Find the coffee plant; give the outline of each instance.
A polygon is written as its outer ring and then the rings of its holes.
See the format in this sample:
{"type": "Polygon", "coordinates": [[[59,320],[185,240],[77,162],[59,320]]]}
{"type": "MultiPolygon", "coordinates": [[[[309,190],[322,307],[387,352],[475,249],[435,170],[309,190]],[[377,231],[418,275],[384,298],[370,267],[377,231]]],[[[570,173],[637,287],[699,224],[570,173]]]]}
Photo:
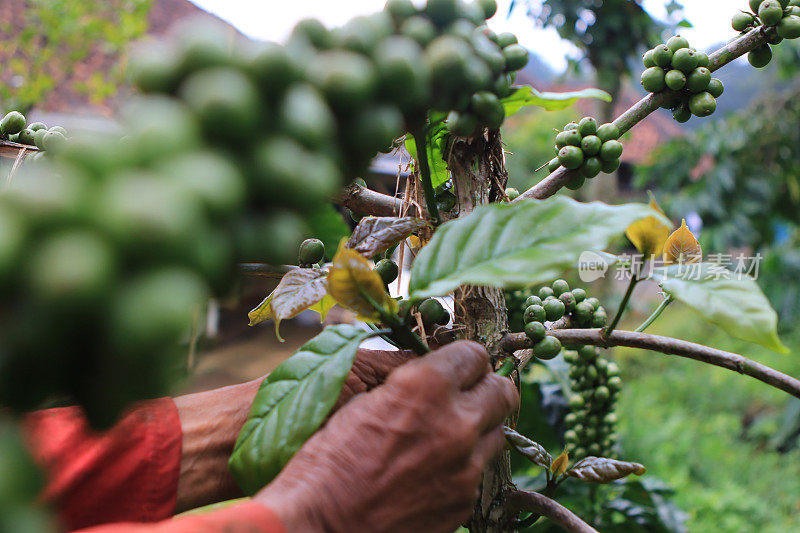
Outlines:
{"type": "MultiPolygon", "coordinates": [[[[0,125],[3,135],[40,134],[50,157],[24,166],[0,197],[0,402],[16,414],[55,401],[81,404],[96,427],[107,427],[130,401],[166,394],[180,370],[182,340],[208,296],[227,294],[241,265],[284,272],[276,288],[250,314],[250,323],[281,322],[312,308],[323,318],[335,304],[351,310],[368,326],[330,325],[265,378],[230,458],[230,470],[244,492],[251,495],[270,482],[329,415],[362,341],[373,336],[423,356],[430,346],[467,338],[487,346],[497,372],[521,384],[531,364],[565,364],[567,369],[564,446],[552,451],[511,427],[527,413],[508,419],[508,446],[545,471],[543,495],[513,488],[507,451],[489,465],[469,525],[471,531],[506,531],[530,526],[544,513],[572,531],[587,527],[574,513],[552,513],[563,482],[605,484],[646,472],[642,464],[626,461],[615,432],[614,402],[621,386],[618,369],[597,348],[632,346],[693,359],[739,372],[800,397],[800,381],[741,356],[679,340],[642,333],[670,303],[679,302],[734,336],[782,352],[775,314],[753,279],[704,261],[699,243],[684,224],[676,230],[657,205],[582,203],[554,193],[617,167],[623,148],[618,138],[661,106],[709,116],[722,89],[710,74],[735,59],[792,34],[794,6],[765,0],[739,37],[707,57],[678,36],[645,55],[648,96],[611,123],[600,125],[591,116],[569,124],[556,136],[557,155],[546,178],[523,194],[506,188],[505,156],[498,130],[506,118],[527,105],[562,110],[579,98],[609,98],[599,90],[556,95],[513,85],[528,56],[512,34],[494,34],[484,23],[498,9],[494,1],[430,0],[420,7],[408,0],[389,0],[384,10],[330,30],[314,19],[299,22],[285,45],[230,42],[214,26],[185,26],[169,41],[138,50],[130,74],[142,93],[123,111],[124,136],[65,136],[10,113],[0,125]],[[573,268],[583,252],[628,270],[631,283],[613,317],[583,289],[554,278],[573,268]],[[374,155],[403,144],[414,160],[403,199],[378,193],[359,180],[374,155]],[[636,332],[616,329],[638,283],[657,283],[666,298],[636,332]],[[348,239],[324,244],[316,215],[330,211],[331,200],[349,209],[358,222],[348,239]],[[623,232],[650,263],[660,258],[664,268],[647,270],[607,251],[623,232]],[[504,292],[550,284],[525,297],[520,331],[511,330],[504,292]],[[393,298],[386,287],[401,275],[410,274],[408,299],[393,298]],[[410,247],[416,255],[409,274],[392,261],[410,247]],[[443,297],[453,297],[452,313],[440,303],[443,297]]],[[[26,510],[35,488],[20,461],[18,475],[0,481],[1,505],[26,510]]],[[[18,441],[5,425],[0,443],[12,450],[18,441]]]]}

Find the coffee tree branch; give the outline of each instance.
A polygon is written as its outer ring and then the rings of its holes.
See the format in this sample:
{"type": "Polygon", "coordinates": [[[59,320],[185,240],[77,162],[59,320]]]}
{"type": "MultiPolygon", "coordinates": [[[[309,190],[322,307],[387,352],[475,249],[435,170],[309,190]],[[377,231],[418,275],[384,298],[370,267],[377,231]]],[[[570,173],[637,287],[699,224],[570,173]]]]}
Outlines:
{"type": "Polygon", "coordinates": [[[523,491],[513,491],[506,494],[506,507],[513,514],[521,512],[528,512],[547,517],[553,522],[569,532],[582,533],[597,533],[597,531],[569,510],[555,501],[539,493],[523,491]]]}
{"type": "MultiPolygon", "coordinates": [[[[550,330],[548,334],[557,338],[566,346],[591,345],[605,348],[619,346],[644,349],[687,358],[717,366],[747,375],[799,398],[800,398],[800,381],[769,367],[734,353],[716,349],[690,342],[663,336],[626,331],[615,331],[607,338],[603,338],[601,329],[550,330]]],[[[505,335],[499,345],[508,352],[531,348],[531,343],[524,333],[505,335]]]]}
{"type": "MultiPolygon", "coordinates": [[[[709,57],[710,63],[709,70],[713,72],[729,63],[766,43],[768,38],[763,27],[758,27],[741,36],[714,52],[709,57]]],[[[649,94],[626,111],[612,123],[619,128],[621,134],[625,133],[665,103],[668,96],[668,91],[656,94],[649,94]]],[[[563,166],[520,195],[515,201],[519,201],[528,198],[545,199],[556,193],[577,172],[568,170],[563,166]]]]}
{"type": "Polygon", "coordinates": [[[352,183],[342,189],[338,195],[333,199],[334,203],[346,207],[352,211],[359,214],[379,216],[400,216],[403,203],[401,199],[373,191],[352,183]]]}

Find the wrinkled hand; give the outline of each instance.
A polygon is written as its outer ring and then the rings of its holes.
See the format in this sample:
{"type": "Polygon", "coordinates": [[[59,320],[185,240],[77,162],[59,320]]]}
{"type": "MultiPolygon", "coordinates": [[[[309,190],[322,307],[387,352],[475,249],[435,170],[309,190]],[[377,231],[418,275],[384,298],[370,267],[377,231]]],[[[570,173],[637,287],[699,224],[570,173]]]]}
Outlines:
{"type": "Polygon", "coordinates": [[[480,345],[469,342],[457,342],[403,365],[392,372],[384,384],[344,405],[298,452],[275,480],[253,498],[278,513],[288,531],[450,532],[469,518],[484,467],[503,447],[502,421],[518,404],[519,398],[512,382],[491,372],[487,353],[480,345]]]}

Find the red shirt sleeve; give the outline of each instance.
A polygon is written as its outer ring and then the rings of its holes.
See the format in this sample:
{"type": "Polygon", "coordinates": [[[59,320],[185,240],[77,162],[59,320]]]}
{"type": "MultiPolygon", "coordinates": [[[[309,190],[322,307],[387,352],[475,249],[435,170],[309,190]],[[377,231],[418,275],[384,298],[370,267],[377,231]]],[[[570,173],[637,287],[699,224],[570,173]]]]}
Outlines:
{"type": "Polygon", "coordinates": [[[154,524],[110,524],[87,529],[75,533],[286,533],[286,530],[274,512],[263,506],[254,502],[247,502],[199,515],[190,515],[154,524]]]}
{"type": "Polygon", "coordinates": [[[44,410],[27,415],[24,425],[32,454],[46,472],[47,483],[42,499],[57,510],[62,525],[70,530],[111,522],[152,522],[171,517],[174,512],[181,458],[182,434],[177,408],[171,399],[165,398],[142,403],[123,417],[112,429],[102,433],[91,431],[79,407],[72,407],[44,410]]]}

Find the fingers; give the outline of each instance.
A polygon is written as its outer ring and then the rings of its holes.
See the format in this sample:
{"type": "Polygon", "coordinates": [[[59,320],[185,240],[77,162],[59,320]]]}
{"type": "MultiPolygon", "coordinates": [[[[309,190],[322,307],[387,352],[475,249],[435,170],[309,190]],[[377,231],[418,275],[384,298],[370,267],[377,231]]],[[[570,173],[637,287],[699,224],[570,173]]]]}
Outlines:
{"type": "Polygon", "coordinates": [[[488,353],[481,345],[470,341],[456,341],[425,356],[420,364],[441,375],[456,387],[462,390],[469,389],[484,376],[491,372],[488,353]]]}
{"type": "Polygon", "coordinates": [[[411,360],[417,358],[416,354],[412,351],[408,350],[377,350],[359,349],[353,365],[351,374],[355,376],[360,382],[364,384],[364,390],[371,390],[385,381],[391,371],[411,360]]]}
{"type": "Polygon", "coordinates": [[[498,426],[482,436],[475,445],[471,459],[472,463],[477,466],[482,470],[489,462],[501,452],[505,444],[505,439],[502,426],[498,426]]]}
{"type": "Polygon", "coordinates": [[[501,425],[506,417],[519,406],[519,395],[512,381],[495,373],[491,373],[478,382],[469,390],[462,392],[465,404],[478,415],[478,426],[481,433],[491,430],[501,425]]]}

